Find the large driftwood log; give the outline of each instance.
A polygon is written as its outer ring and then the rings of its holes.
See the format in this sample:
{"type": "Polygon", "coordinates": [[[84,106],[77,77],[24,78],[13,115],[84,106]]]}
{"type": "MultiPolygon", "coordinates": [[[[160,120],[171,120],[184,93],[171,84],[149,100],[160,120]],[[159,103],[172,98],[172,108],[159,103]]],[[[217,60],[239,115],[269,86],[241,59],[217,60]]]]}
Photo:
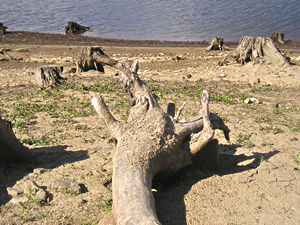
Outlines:
{"type": "Polygon", "coordinates": [[[237,53],[235,57],[237,62],[241,63],[242,64],[246,63],[250,61],[256,61],[263,60],[268,62],[274,64],[282,66],[285,65],[290,66],[290,64],[288,60],[273,43],[271,39],[270,38],[260,37],[243,36],[240,40],[238,45],[236,49],[237,53]]]}
{"type": "Polygon", "coordinates": [[[213,37],[209,44],[210,44],[206,49],[206,51],[215,50],[219,50],[223,51],[224,50],[228,50],[228,47],[224,45],[224,38],[222,37],[213,37]]]}
{"type": "Polygon", "coordinates": [[[58,65],[46,65],[44,66],[43,66],[36,68],[35,75],[35,82],[38,86],[47,88],[50,87],[54,87],[61,84],[66,79],[62,77],[61,74],[63,71],[63,67],[58,65]]]}
{"type": "MultiPolygon", "coordinates": [[[[227,140],[229,140],[229,130],[218,115],[209,112],[208,104],[209,102],[209,95],[208,91],[203,91],[201,100],[202,108],[199,113],[199,117],[191,121],[181,121],[178,119],[183,106],[175,116],[175,107],[170,103],[166,114],[161,108],[156,99],[147,86],[139,77],[137,73],[138,67],[137,60],[129,68],[125,63],[114,60],[105,55],[97,55],[95,61],[104,65],[108,65],[122,71],[121,80],[129,94],[132,105],[127,123],[121,123],[115,119],[108,109],[101,96],[94,94],[92,100],[92,104],[102,120],[104,121],[112,137],[116,142],[116,147],[113,153],[113,180],[112,184],[113,206],[113,215],[116,224],[122,225],[129,224],[160,224],[156,214],[153,195],[151,191],[152,179],[154,175],[158,173],[166,175],[173,174],[181,168],[191,164],[193,158],[206,144],[210,142],[214,135],[214,129],[219,129],[223,130],[227,140]]],[[[107,224],[109,220],[106,219],[99,224],[107,224]]]]}
{"type": "Polygon", "coordinates": [[[33,160],[32,155],[28,149],[28,148],[23,145],[16,137],[12,129],[11,122],[5,120],[0,117],[0,161],[3,162],[7,163],[24,162],[28,162],[33,160]]]}
{"type": "Polygon", "coordinates": [[[102,64],[98,62],[97,62],[96,58],[104,54],[103,49],[102,51],[101,47],[95,46],[93,47],[83,47],[80,53],[78,60],[76,61],[77,73],[82,72],[90,70],[96,70],[102,72],[104,72],[104,69],[102,64]]]}
{"type": "Polygon", "coordinates": [[[75,22],[70,21],[69,23],[68,21],[68,26],[65,27],[65,33],[68,34],[80,34],[85,32],[89,30],[90,30],[90,28],[85,26],[83,26],[75,22]]]}
{"type": "Polygon", "coordinates": [[[286,43],[284,41],[284,34],[279,32],[274,32],[271,37],[271,38],[274,43],[278,43],[282,44],[286,43]]]}

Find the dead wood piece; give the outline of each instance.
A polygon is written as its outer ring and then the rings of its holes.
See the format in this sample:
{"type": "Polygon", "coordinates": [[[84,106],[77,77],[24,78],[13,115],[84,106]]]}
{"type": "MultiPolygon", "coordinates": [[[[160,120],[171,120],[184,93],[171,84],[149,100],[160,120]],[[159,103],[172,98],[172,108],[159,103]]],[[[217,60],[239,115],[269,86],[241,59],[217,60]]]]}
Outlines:
{"type": "Polygon", "coordinates": [[[290,64],[288,60],[273,43],[271,39],[270,38],[260,37],[243,36],[240,40],[238,45],[236,49],[237,53],[236,57],[236,61],[242,64],[246,63],[250,61],[262,61],[260,62],[266,61],[273,64],[283,66],[290,66],[290,64]]]}
{"type": "Polygon", "coordinates": [[[7,60],[5,61],[9,60],[12,60],[12,58],[8,52],[12,50],[11,49],[3,48],[0,49],[0,54],[4,56],[5,58],[1,60],[7,60]]]}
{"type": "Polygon", "coordinates": [[[278,43],[282,44],[286,43],[284,41],[284,34],[280,32],[274,32],[271,37],[271,38],[274,43],[278,43]]]}
{"type": "Polygon", "coordinates": [[[75,22],[70,21],[69,23],[68,21],[68,26],[65,27],[65,33],[68,34],[80,34],[85,32],[89,30],[90,30],[90,28],[85,26],[83,26],[75,22]]]}
{"type": "Polygon", "coordinates": [[[6,28],[3,24],[4,23],[0,23],[0,34],[2,35],[6,33],[7,26],[6,28]]]}
{"type": "MultiPolygon", "coordinates": [[[[204,91],[201,99],[202,107],[199,117],[191,121],[179,121],[177,116],[175,116],[175,105],[169,104],[168,108],[168,113],[165,113],[158,104],[156,98],[151,92],[147,86],[139,77],[137,73],[138,65],[136,60],[132,65],[114,60],[103,54],[99,55],[95,58],[96,62],[114,67],[122,72],[121,76],[121,80],[129,95],[132,105],[130,111],[129,117],[126,123],[120,123],[112,116],[100,95],[94,95],[92,103],[101,119],[103,119],[111,134],[116,140],[116,147],[113,153],[113,176],[112,181],[113,203],[113,214],[116,224],[122,225],[129,224],[160,224],[155,210],[154,199],[151,189],[153,176],[158,173],[168,175],[175,173],[181,168],[191,164],[193,157],[211,141],[214,135],[214,129],[223,129],[226,139],[229,139],[229,130],[220,117],[215,114],[210,113],[208,107],[209,99],[209,95],[208,91],[204,91]]],[[[183,108],[182,106],[177,114],[178,116],[183,108]]],[[[201,157],[206,157],[204,153],[201,157]]]]}
{"type": "Polygon", "coordinates": [[[95,46],[93,47],[83,47],[80,53],[78,60],[76,61],[77,73],[84,71],[83,72],[90,70],[96,70],[102,72],[104,72],[104,68],[102,64],[103,63],[97,62],[96,58],[99,56],[104,55],[104,53],[100,46],[95,46]]]}
{"type": "Polygon", "coordinates": [[[49,87],[54,87],[63,83],[65,79],[65,78],[62,77],[61,74],[63,71],[63,67],[58,65],[47,65],[39,67],[38,67],[35,72],[35,83],[40,87],[48,88],[49,87]]]}
{"type": "Polygon", "coordinates": [[[215,50],[220,50],[222,51],[230,49],[228,47],[224,45],[224,38],[222,37],[213,37],[210,43],[210,47],[209,45],[206,49],[206,51],[215,50]]]}
{"type": "Polygon", "coordinates": [[[25,162],[29,162],[33,160],[32,154],[31,153],[28,148],[23,145],[16,137],[12,129],[12,126],[10,121],[5,120],[0,117],[0,161],[6,163],[25,162]]]}

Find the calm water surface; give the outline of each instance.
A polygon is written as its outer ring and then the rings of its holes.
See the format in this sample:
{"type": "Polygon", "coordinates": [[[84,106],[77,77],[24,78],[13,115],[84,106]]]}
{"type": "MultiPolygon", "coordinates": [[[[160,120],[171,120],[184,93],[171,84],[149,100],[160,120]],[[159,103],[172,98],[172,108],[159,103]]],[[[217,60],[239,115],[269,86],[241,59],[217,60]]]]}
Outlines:
{"type": "Polygon", "coordinates": [[[166,40],[189,41],[210,40],[212,36],[222,36],[228,41],[238,41],[241,35],[269,36],[275,31],[284,32],[287,39],[300,40],[300,0],[253,0],[249,1],[239,0],[148,0],[144,1],[132,0],[22,0],[0,0],[0,22],[7,26],[9,31],[18,30],[57,33],[63,33],[68,21],[75,21],[83,25],[91,27],[93,30],[84,34],[88,36],[110,38],[142,40],[166,40]]]}

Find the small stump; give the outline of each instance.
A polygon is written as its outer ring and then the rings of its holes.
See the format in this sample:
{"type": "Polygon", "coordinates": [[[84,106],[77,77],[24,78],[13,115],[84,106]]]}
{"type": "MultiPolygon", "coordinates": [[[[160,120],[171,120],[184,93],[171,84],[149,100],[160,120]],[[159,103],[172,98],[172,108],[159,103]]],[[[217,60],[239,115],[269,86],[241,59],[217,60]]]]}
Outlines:
{"type": "Polygon", "coordinates": [[[238,45],[236,49],[237,53],[238,54],[234,57],[236,61],[242,64],[246,63],[250,61],[258,61],[262,60],[267,61],[272,64],[279,65],[281,66],[286,65],[290,66],[290,64],[288,60],[279,49],[275,46],[270,38],[260,37],[243,36],[240,40],[238,45]]]}
{"type": "Polygon", "coordinates": [[[66,79],[60,76],[63,71],[63,67],[58,65],[46,65],[44,66],[38,67],[35,72],[35,82],[38,86],[46,88],[50,87],[54,87],[61,84],[66,79]]]}
{"type": "Polygon", "coordinates": [[[3,24],[4,23],[0,23],[0,33],[1,35],[6,33],[7,26],[6,28],[3,24]]]}
{"type": "Polygon", "coordinates": [[[206,49],[206,51],[215,50],[219,50],[223,51],[228,49],[228,47],[224,45],[224,38],[222,37],[213,37],[210,43],[210,47],[209,45],[206,49]]]}
{"type": "Polygon", "coordinates": [[[93,46],[95,47],[83,47],[80,54],[78,59],[76,63],[77,71],[77,73],[84,71],[83,72],[90,70],[96,70],[102,72],[104,72],[104,68],[102,64],[96,61],[99,56],[101,56],[105,55],[102,49],[98,46],[93,46]]]}
{"type": "Polygon", "coordinates": [[[271,37],[271,38],[274,43],[278,43],[282,44],[286,43],[284,41],[284,34],[279,32],[274,32],[271,37]]]}
{"type": "Polygon", "coordinates": [[[65,33],[68,34],[80,34],[85,32],[89,30],[90,30],[90,28],[85,26],[83,26],[75,22],[70,21],[69,23],[68,21],[68,26],[65,27],[65,33]]]}

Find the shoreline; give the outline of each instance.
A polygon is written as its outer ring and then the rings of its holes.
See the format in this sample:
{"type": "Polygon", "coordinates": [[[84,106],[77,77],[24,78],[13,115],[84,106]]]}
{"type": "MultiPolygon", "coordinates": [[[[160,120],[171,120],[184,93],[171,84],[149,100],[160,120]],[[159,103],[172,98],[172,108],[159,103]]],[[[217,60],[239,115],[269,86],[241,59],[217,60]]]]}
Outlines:
{"type": "MultiPolygon", "coordinates": [[[[0,44],[28,44],[51,45],[77,45],[81,46],[88,45],[113,46],[128,47],[206,47],[209,45],[209,41],[171,41],[149,40],[134,40],[116,39],[112,39],[97,37],[92,37],[77,35],[56,34],[50,33],[44,33],[24,31],[9,31],[5,34],[0,36],[0,44]]],[[[281,44],[280,47],[287,48],[300,48],[300,42],[289,40],[287,40],[285,44],[281,44]]],[[[228,42],[224,41],[227,46],[235,48],[238,44],[238,42],[228,42]]]]}

